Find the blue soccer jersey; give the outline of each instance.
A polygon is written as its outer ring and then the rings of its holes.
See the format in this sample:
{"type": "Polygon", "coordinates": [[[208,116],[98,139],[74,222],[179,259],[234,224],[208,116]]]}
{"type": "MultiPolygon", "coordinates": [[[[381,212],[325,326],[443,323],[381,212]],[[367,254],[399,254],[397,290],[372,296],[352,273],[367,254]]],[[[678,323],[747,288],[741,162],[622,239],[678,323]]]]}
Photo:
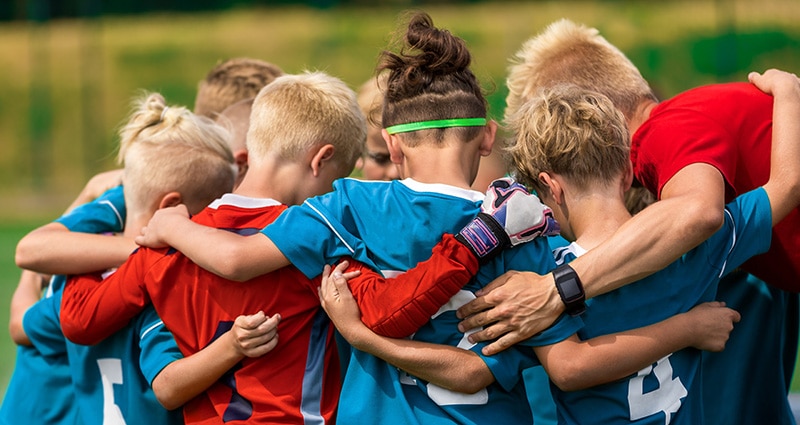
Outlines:
{"type": "MultiPolygon", "coordinates": [[[[423,184],[410,179],[388,182],[368,182],[351,179],[335,181],[333,192],[306,201],[303,205],[291,208],[263,231],[293,264],[309,277],[320,275],[324,265],[332,263],[344,256],[350,256],[389,276],[403,272],[429,257],[432,249],[445,233],[455,233],[476,216],[484,194],[441,184],[423,184]]],[[[483,356],[480,351],[484,344],[470,344],[463,333],[458,332],[455,310],[475,297],[474,292],[507,269],[531,270],[544,273],[555,267],[546,243],[542,239],[505,252],[493,262],[481,268],[477,277],[461,290],[411,337],[416,340],[456,346],[473,351],[482,357],[496,379],[495,383],[475,394],[464,394],[446,390],[405,373],[378,358],[353,349],[343,386],[338,419],[340,423],[429,424],[456,423],[531,423],[531,416],[521,379],[521,371],[537,363],[530,348],[518,347],[490,357],[483,356]]],[[[581,322],[567,319],[561,321],[538,338],[541,345],[551,344],[575,333],[581,322]]]]}
{"type": "MultiPolygon", "coordinates": [[[[18,346],[14,371],[8,385],[0,412],[0,424],[18,424],[21,418],[28,418],[32,421],[53,424],[73,424],[79,419],[63,335],[61,335],[56,314],[27,314],[22,322],[26,332],[31,340],[36,342],[35,346],[18,346]]],[[[80,206],[54,221],[62,224],[71,231],[89,233],[113,232],[122,230],[125,217],[125,210],[122,186],[118,186],[107,191],[93,202],[80,206]]],[[[46,297],[58,296],[60,300],[60,290],[65,280],[64,276],[55,276],[47,290],[46,297]]],[[[48,308],[52,309],[58,302],[52,300],[46,302],[48,306],[36,307],[41,313],[48,308]]]]}
{"type": "MultiPolygon", "coordinates": [[[[661,271],[646,278],[590,300],[583,316],[585,325],[578,333],[582,340],[650,325],[689,310],[697,304],[715,299],[719,278],[754,255],[769,249],[771,229],[771,213],[769,201],[763,189],[757,189],[739,197],[726,207],[724,227],[706,241],[661,271]]],[[[703,407],[701,353],[698,349],[688,348],[671,354],[626,379],[580,391],[564,392],[551,385],[558,406],[559,422],[569,424],[616,424],[621,423],[652,424],[703,424],[703,407]]],[[[568,247],[554,252],[558,262],[568,262],[583,252],[579,246],[573,244],[568,247]]]]}
{"type": "Polygon", "coordinates": [[[798,347],[798,294],[790,293],[772,286],[741,269],[737,269],[723,278],[719,285],[717,299],[741,314],[743,320],[736,325],[722,352],[703,352],[703,373],[704,425],[748,424],[794,424],[795,420],[788,398],[798,347]],[[744,377],[758,377],[758,379],[741,379],[744,377]]]}
{"type": "Polygon", "coordinates": [[[86,346],[67,342],[67,349],[75,392],[83,424],[123,423],[131,425],[183,424],[182,409],[167,411],[157,400],[151,386],[152,381],[165,366],[183,357],[171,333],[166,329],[152,306],[147,306],[130,324],[110,337],[93,346],[86,346]]]}
{"type": "Polygon", "coordinates": [[[92,233],[96,234],[108,232],[119,232],[123,230],[126,217],[126,210],[124,202],[123,186],[121,185],[108,190],[91,202],[77,207],[68,213],[54,221],[60,223],[73,232],[92,233]]]}
{"type": "Polygon", "coordinates": [[[21,423],[74,424],[80,423],[66,350],[66,346],[56,314],[37,314],[36,311],[44,312],[60,303],[61,288],[63,287],[64,276],[55,276],[52,281],[50,288],[55,287],[55,291],[48,290],[47,298],[42,299],[27,311],[23,318],[23,327],[33,346],[18,346],[15,366],[0,412],[0,423],[14,425],[21,423]]]}

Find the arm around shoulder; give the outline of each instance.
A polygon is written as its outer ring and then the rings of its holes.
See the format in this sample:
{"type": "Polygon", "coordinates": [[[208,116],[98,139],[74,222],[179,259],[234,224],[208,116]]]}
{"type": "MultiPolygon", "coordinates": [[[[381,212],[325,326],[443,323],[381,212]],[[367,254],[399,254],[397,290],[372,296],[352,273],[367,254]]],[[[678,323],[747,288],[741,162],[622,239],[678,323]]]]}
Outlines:
{"type": "Polygon", "coordinates": [[[157,211],[146,227],[142,229],[142,234],[135,239],[137,243],[145,247],[159,248],[170,246],[180,251],[199,266],[219,276],[236,281],[244,281],[275,270],[290,264],[286,258],[269,238],[262,234],[244,236],[196,223],[190,220],[185,205],[180,205],[175,207],[163,208],[157,211]]]}
{"type": "Polygon", "coordinates": [[[793,209],[800,203],[800,169],[797,165],[797,158],[800,158],[800,120],[796,117],[800,117],[800,80],[793,74],[773,69],[767,71],[763,74],[751,73],[749,77],[750,81],[763,91],[774,96],[773,109],[772,142],[770,164],[770,177],[768,182],[763,186],[769,197],[773,216],[773,225],[777,224],[793,209]]]}

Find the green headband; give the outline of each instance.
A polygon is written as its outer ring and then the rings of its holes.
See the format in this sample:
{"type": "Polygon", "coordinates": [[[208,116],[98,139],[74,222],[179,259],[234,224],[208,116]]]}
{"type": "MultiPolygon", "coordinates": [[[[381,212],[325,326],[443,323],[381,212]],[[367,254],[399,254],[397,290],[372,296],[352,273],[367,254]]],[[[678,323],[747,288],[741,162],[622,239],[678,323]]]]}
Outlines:
{"type": "Polygon", "coordinates": [[[459,127],[466,127],[485,126],[487,122],[486,118],[455,118],[453,119],[448,119],[424,121],[394,125],[386,128],[387,133],[390,134],[409,132],[420,130],[440,128],[459,127]]]}

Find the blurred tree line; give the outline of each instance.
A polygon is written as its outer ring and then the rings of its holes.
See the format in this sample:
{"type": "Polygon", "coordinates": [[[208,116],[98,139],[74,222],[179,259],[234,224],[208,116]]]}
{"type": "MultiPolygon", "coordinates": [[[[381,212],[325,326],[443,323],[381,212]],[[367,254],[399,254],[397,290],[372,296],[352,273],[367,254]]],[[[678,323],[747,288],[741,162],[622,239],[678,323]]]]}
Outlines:
{"type": "Polygon", "coordinates": [[[192,12],[222,10],[239,7],[294,5],[303,5],[318,8],[327,8],[342,5],[357,5],[361,6],[378,5],[396,5],[417,6],[425,4],[469,2],[464,0],[384,0],[380,1],[370,0],[5,0],[0,3],[0,21],[19,20],[45,20],[59,18],[92,17],[106,14],[115,15],[140,14],[150,12],[192,12]]]}

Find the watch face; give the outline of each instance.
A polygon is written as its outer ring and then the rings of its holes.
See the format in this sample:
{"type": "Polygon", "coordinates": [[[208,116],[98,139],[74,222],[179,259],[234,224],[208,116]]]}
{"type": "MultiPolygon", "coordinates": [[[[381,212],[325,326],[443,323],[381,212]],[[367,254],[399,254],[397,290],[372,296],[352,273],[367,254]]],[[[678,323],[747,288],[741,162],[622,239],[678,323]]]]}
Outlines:
{"type": "Polygon", "coordinates": [[[582,293],[581,289],[577,281],[574,277],[570,277],[559,283],[565,300],[571,300],[580,297],[582,293]]]}

